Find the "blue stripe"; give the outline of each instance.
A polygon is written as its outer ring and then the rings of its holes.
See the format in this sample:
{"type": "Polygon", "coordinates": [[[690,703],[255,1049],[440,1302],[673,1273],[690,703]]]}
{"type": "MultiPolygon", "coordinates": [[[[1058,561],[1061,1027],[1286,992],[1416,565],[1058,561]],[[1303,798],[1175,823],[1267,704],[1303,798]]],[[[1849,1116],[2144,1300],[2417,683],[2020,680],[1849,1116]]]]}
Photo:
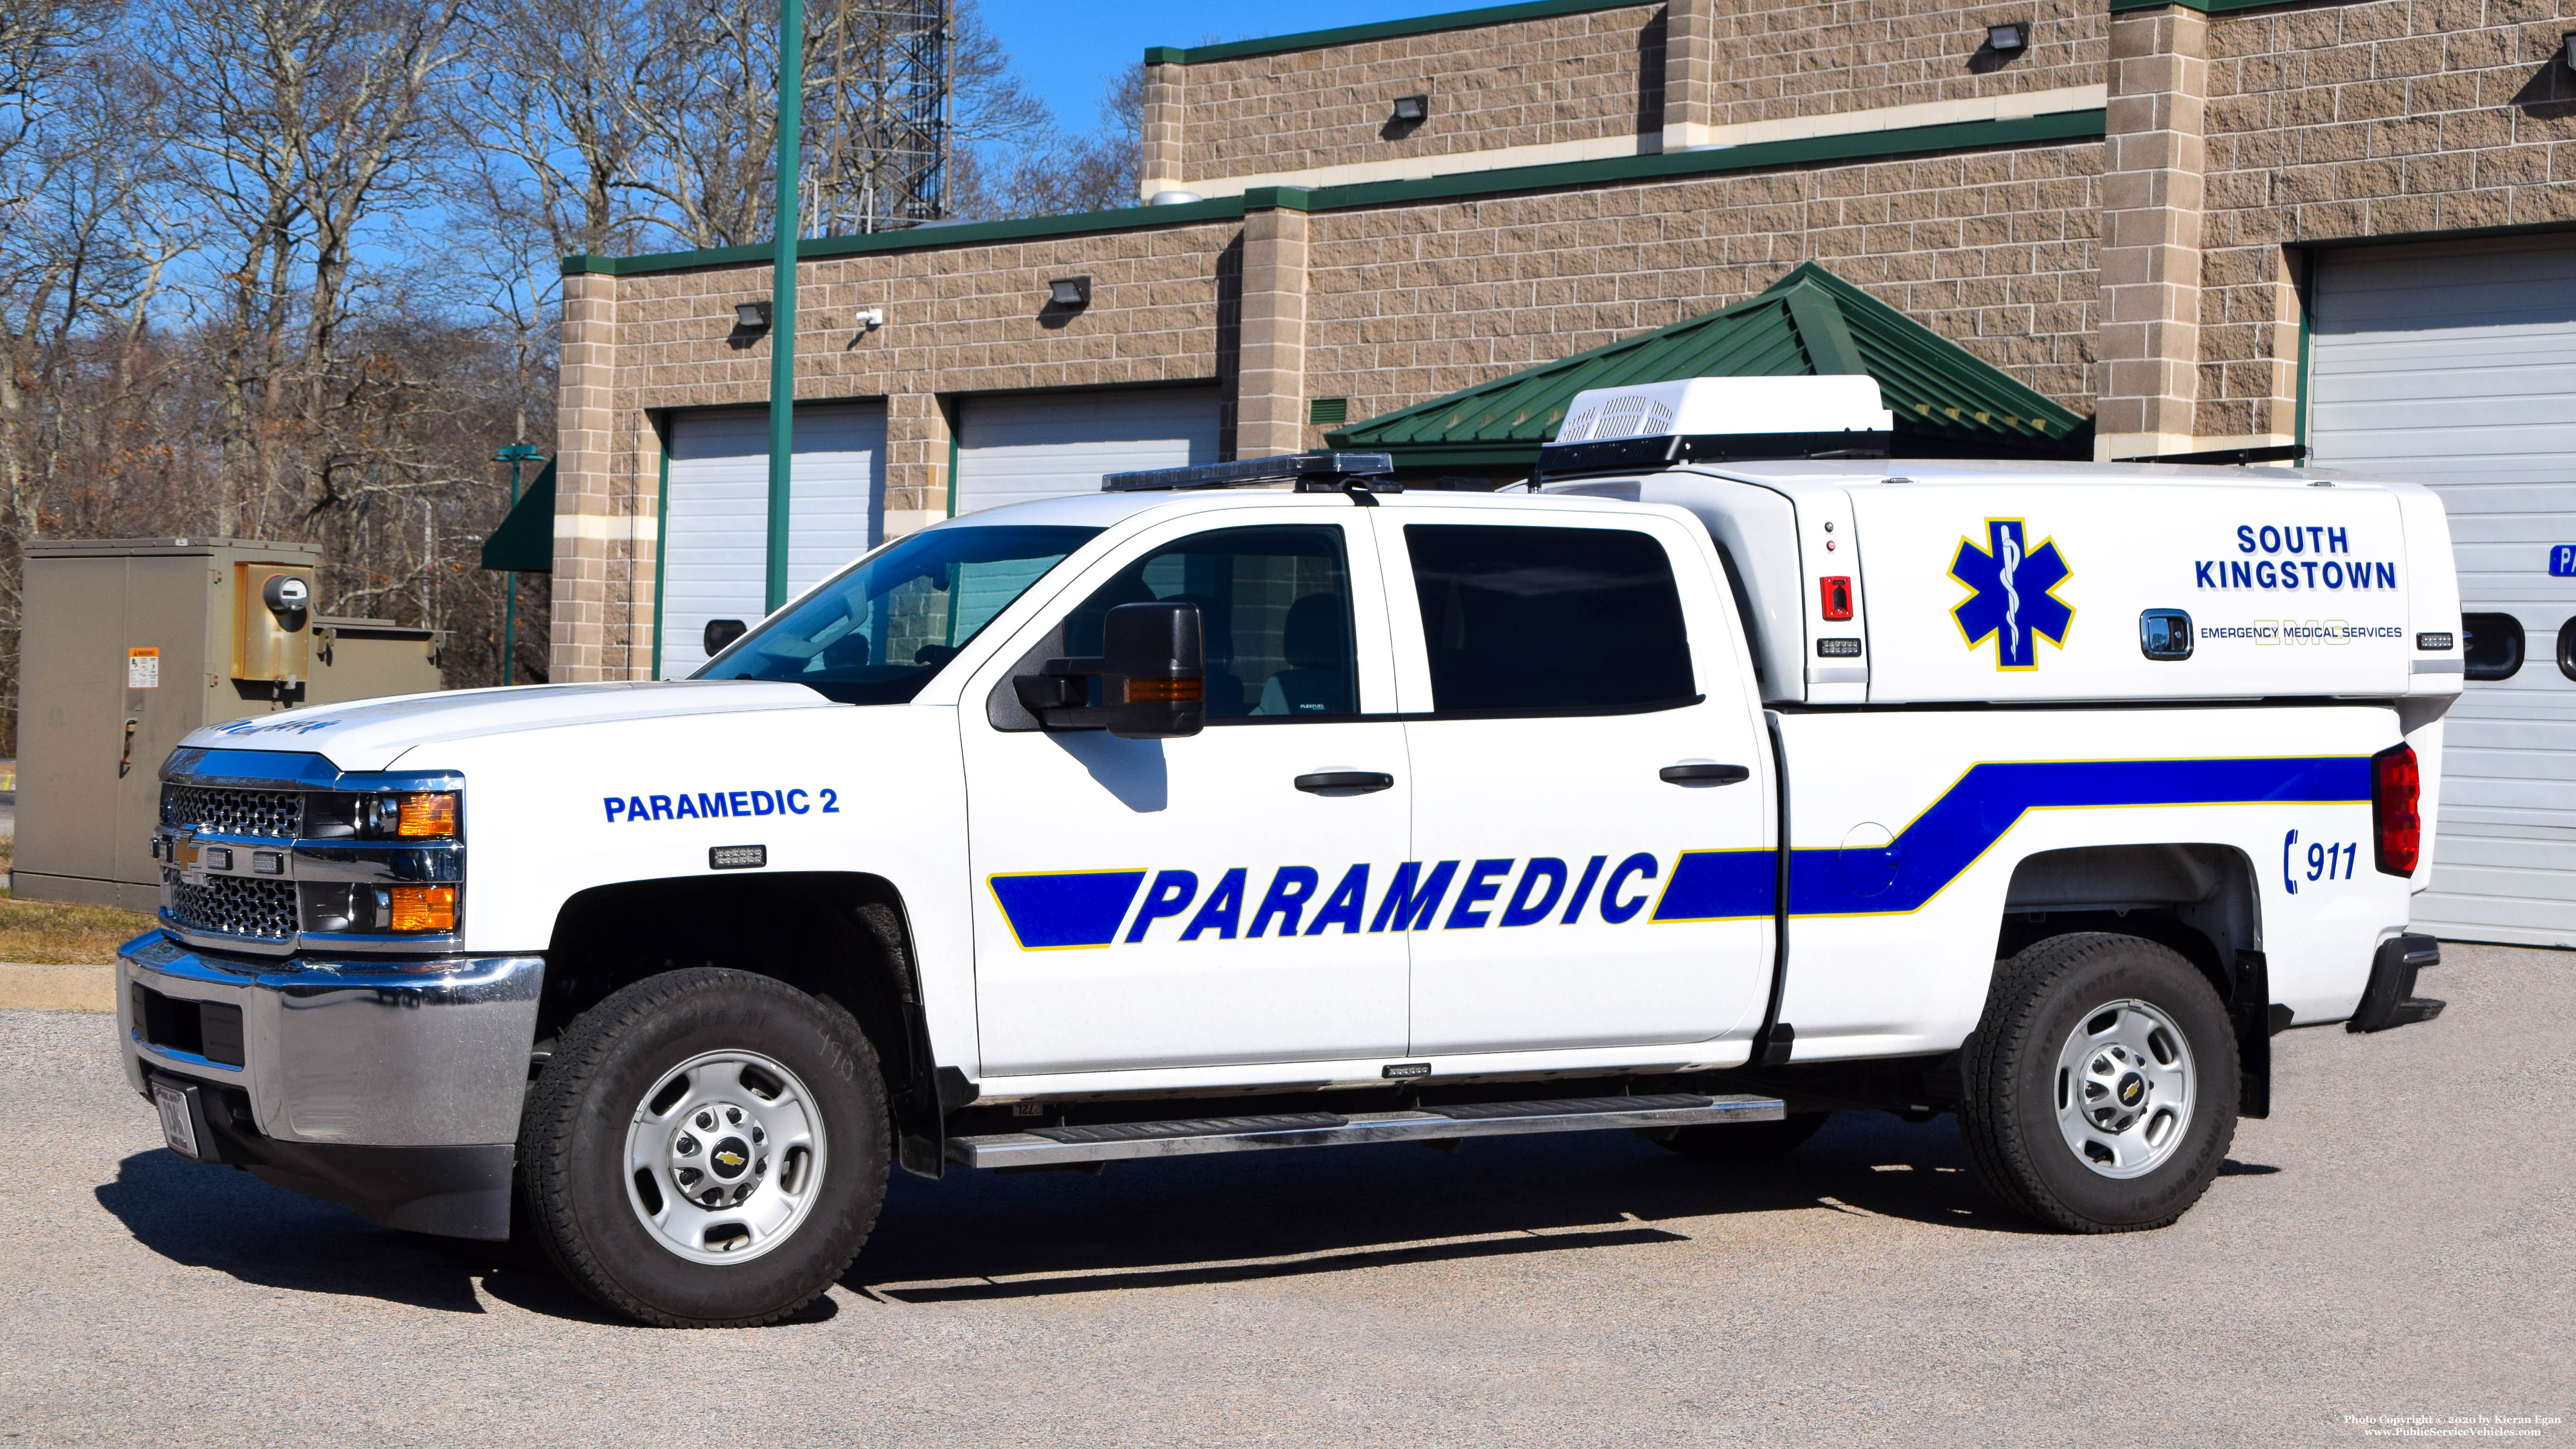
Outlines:
{"type": "Polygon", "coordinates": [[[1768,850],[1698,851],[1682,853],[1675,865],[1671,881],[1652,914],[1652,921],[1691,921],[1771,916],[1775,911],[1777,862],[1775,852],[1768,850]]]}
{"type": "Polygon", "coordinates": [[[1140,870],[999,875],[990,878],[991,889],[1023,949],[1106,946],[1112,942],[1146,873],[1140,870]]]}
{"type": "MultiPolygon", "coordinates": [[[[1792,916],[1900,913],[1919,909],[1964,872],[2030,810],[2041,808],[2365,802],[2371,797],[2368,757],[2297,757],[2265,759],[1984,763],[1972,768],[1884,850],[1800,849],[1792,851],[1790,897],[1792,916]]],[[[1652,919],[1669,922],[1771,915],[1776,881],[1774,858],[1762,850],[1684,853],[1652,919]]]]}
{"type": "Polygon", "coordinates": [[[1803,849],[1792,852],[1789,910],[1796,916],[1905,912],[1918,909],[1965,871],[2028,811],[2043,808],[2269,803],[2344,803],[2369,800],[2371,783],[2368,757],[2310,757],[2269,759],[1987,763],[1976,766],[1910,825],[1887,851],[1803,849]],[[1864,895],[1862,887],[1886,880],[1885,889],[1864,895]]]}
{"type": "MultiPolygon", "coordinates": [[[[2371,794],[2370,760],[2354,756],[2208,760],[2204,759],[1985,763],[1972,767],[1884,850],[1796,849],[1791,857],[1790,914],[1803,917],[1911,912],[1920,908],[1961,875],[2030,810],[2047,808],[2367,802],[2371,794]]],[[[1126,870],[995,875],[990,885],[1024,950],[1106,945],[1113,942],[1147,872],[1126,870]]],[[[1684,851],[1651,915],[1656,922],[1769,917],[1776,901],[1776,859],[1769,850],[1684,851]]]]}

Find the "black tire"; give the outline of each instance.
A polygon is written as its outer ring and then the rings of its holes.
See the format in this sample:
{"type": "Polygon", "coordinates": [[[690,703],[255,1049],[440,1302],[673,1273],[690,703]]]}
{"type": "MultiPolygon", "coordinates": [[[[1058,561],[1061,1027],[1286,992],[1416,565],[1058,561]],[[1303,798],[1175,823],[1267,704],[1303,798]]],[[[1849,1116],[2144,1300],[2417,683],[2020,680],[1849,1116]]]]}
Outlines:
{"type": "Polygon", "coordinates": [[[1832,1114],[1820,1112],[1792,1114],[1776,1121],[1706,1124],[1676,1128],[1669,1136],[1657,1139],[1668,1149],[1699,1161],[1724,1165],[1750,1164],[1774,1160],[1793,1152],[1814,1136],[1832,1114]]]}
{"type": "MultiPolygon", "coordinates": [[[[2168,947],[2125,935],[2086,932],[2042,940],[2000,965],[1964,1071],[1967,1096],[1957,1115],[1978,1178],[1995,1197],[2043,1225],[2083,1234],[2140,1231],[2168,1226],[2202,1197],[2222,1166],[2237,1124],[2240,1087],[2236,1040],[2219,994],[2197,969],[2168,947]],[[2188,1053],[2189,1109],[2167,1145],[2137,1136],[2138,1162],[2115,1161],[2111,1137],[2128,1150],[2129,1138],[2116,1133],[2078,1148],[2061,1122],[2061,1092],[2084,1110],[2085,1076],[2105,1059],[2074,1040],[2077,1029],[2113,1020],[2112,1006],[2141,1002],[2176,1028],[2188,1053]],[[2072,1053],[2079,1065],[2062,1072],[2060,1058],[2072,1053]]],[[[2117,1119],[2151,1130],[2157,1088],[2142,1087],[2139,1110],[2117,1119]]],[[[2109,1080],[2124,1094],[2128,1077],[2114,1059],[2109,1080]]],[[[2116,1114],[2114,1096],[2092,1099],[2116,1114]]]]}
{"type": "Polygon", "coordinates": [[[575,1019],[531,1091],[519,1146],[520,1172],[537,1239],[566,1279],[611,1310],[663,1327],[748,1327],[776,1322],[810,1303],[846,1270],[874,1225],[887,1185],[890,1133],[883,1083],[873,1048],[849,1012],[767,977],[723,969],[692,969],[658,975],[624,988],[575,1019]],[[632,1197],[626,1162],[628,1129],[647,1096],[672,1070],[708,1053],[754,1052],[795,1074],[820,1121],[823,1145],[810,1207],[775,1242],[744,1262],[705,1262],[684,1257],[648,1227],[632,1197]]]}

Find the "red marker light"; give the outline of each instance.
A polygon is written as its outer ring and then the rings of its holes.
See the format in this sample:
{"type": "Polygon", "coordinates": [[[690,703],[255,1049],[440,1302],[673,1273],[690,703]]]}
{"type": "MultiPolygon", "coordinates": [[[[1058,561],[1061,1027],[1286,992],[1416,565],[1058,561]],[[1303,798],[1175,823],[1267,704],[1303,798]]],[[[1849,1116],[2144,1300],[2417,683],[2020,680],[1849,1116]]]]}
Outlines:
{"type": "Polygon", "coordinates": [[[1830,621],[1847,621],[1853,618],[1851,582],[1847,576],[1825,577],[1820,582],[1822,617],[1830,621]]]}
{"type": "Polygon", "coordinates": [[[2422,830],[2420,811],[2421,778],[2418,760],[2410,746],[2401,743],[2372,757],[2372,805],[2377,869],[2386,874],[2408,876],[2415,872],[2420,854],[2422,830]]]}

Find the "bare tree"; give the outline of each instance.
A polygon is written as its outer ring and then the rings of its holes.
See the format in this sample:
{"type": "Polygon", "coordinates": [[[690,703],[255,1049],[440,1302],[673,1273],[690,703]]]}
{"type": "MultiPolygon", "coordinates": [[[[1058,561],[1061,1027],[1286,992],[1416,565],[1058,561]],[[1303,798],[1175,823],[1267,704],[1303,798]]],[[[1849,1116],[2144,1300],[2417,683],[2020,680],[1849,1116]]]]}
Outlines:
{"type": "MultiPolygon", "coordinates": [[[[920,102],[892,62],[898,46],[918,39],[916,11],[948,4],[944,39],[947,82],[943,167],[976,147],[1032,138],[1045,132],[1051,119],[1042,101],[1025,91],[972,0],[929,0],[900,5],[864,0],[820,0],[807,9],[802,233],[831,234],[914,224],[956,213],[947,203],[906,212],[886,199],[919,140],[889,118],[920,102]]],[[[662,207],[661,221],[682,247],[709,248],[760,243],[772,235],[776,122],[776,0],[643,0],[685,9],[686,25],[665,21],[655,29],[664,40],[635,90],[653,139],[651,160],[637,181],[662,207]]]]}
{"type": "MultiPolygon", "coordinates": [[[[14,742],[19,568],[24,542],[40,536],[258,535],[320,547],[326,610],[390,615],[452,632],[446,674],[460,686],[499,678],[500,582],[474,556],[508,502],[494,444],[552,436],[561,256],[766,241],[771,224],[776,0],[370,0],[0,0],[0,751],[14,742]]],[[[1061,137],[966,0],[817,0],[810,18],[805,233],[1105,204],[1133,165],[1112,155],[1117,106],[1097,137],[1061,137]],[[897,44],[943,47],[945,88],[907,69],[897,44]],[[1048,166],[1021,166],[1013,148],[1046,148],[1048,166]]],[[[528,597],[518,677],[543,677],[546,600],[528,597]]]]}
{"type": "Polygon", "coordinates": [[[1136,206],[1140,171],[1144,75],[1140,66],[1113,75],[1104,88],[1096,130],[1072,136],[1049,130],[1041,139],[1027,144],[990,148],[994,159],[972,152],[961,170],[955,208],[957,214],[978,219],[1066,214],[1136,206]]]}

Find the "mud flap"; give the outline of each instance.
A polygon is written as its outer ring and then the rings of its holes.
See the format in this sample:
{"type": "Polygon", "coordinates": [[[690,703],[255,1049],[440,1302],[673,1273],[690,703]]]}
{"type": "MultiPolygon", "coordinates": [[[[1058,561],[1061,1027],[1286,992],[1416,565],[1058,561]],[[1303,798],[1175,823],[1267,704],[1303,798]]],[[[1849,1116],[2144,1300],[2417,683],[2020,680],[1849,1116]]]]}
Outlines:
{"type": "Polygon", "coordinates": [[[2239,1118],[2262,1119],[2269,1117],[2271,1101],[2271,1065],[2270,1038],[2289,1025],[2293,1015],[2288,1008],[2269,1002],[2267,959],[2261,951],[2239,950],[2234,987],[2228,1006],[2239,1050],[2240,1080],[2239,1118]]]}

